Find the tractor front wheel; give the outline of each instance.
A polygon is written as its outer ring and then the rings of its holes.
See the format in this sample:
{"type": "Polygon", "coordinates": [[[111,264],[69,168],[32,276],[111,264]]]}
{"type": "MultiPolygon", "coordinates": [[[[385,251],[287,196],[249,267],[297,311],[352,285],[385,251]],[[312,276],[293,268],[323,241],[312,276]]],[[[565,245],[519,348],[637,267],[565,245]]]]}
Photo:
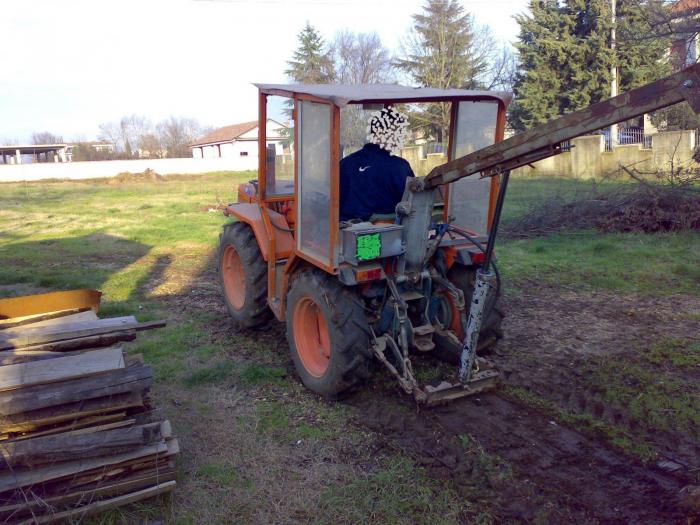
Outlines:
{"type": "Polygon", "coordinates": [[[336,399],[352,392],[369,376],[369,365],[371,354],[369,347],[369,328],[363,309],[354,293],[336,280],[320,271],[307,269],[300,272],[294,279],[287,297],[287,338],[295,368],[305,386],[314,392],[328,399],[336,399]]]}
{"type": "Polygon", "coordinates": [[[220,238],[220,244],[218,254],[218,270],[221,290],[229,313],[237,325],[243,328],[256,328],[267,323],[271,317],[271,311],[267,304],[267,265],[263,258],[255,237],[249,225],[241,222],[235,222],[225,226],[220,238]]]}

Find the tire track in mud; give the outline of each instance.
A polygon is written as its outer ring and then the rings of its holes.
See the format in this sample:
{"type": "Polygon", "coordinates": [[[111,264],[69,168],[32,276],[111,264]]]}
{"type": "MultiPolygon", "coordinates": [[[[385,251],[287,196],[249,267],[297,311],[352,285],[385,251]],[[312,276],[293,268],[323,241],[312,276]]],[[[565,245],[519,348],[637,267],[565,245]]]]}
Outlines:
{"type": "Polygon", "coordinates": [[[386,400],[380,404],[367,395],[350,402],[360,410],[362,417],[358,423],[382,435],[389,445],[409,453],[434,477],[448,479],[458,492],[462,486],[473,490],[464,492],[465,499],[474,493],[474,460],[460,444],[459,436],[471,436],[488,453],[504,460],[513,468],[513,477],[499,481],[485,480],[486,499],[491,500],[490,513],[502,523],[528,523],[633,524],[695,523],[681,504],[681,491],[689,482],[683,475],[664,472],[653,467],[646,467],[603,442],[556,423],[545,415],[500,394],[486,394],[477,398],[462,400],[449,405],[416,412],[397,401],[386,400]]]}

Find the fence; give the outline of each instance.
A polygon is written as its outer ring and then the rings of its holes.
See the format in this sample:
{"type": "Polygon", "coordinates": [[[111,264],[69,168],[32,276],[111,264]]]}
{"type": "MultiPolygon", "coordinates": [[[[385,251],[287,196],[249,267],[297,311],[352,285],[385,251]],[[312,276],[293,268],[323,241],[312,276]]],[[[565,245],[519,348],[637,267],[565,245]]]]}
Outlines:
{"type": "Polygon", "coordinates": [[[257,158],[222,157],[224,158],[203,158],[141,159],[135,160],[93,161],[57,163],[40,163],[5,165],[0,165],[0,182],[37,180],[54,178],[61,179],[80,179],[104,177],[111,177],[123,172],[137,173],[150,169],[160,174],[196,174],[217,171],[232,171],[253,170],[257,169],[257,158]]]}
{"type": "MultiPolygon", "coordinates": [[[[642,128],[618,128],[616,145],[628,145],[639,144],[644,148],[649,150],[652,146],[651,141],[652,139],[650,134],[646,134],[642,128]]],[[[595,133],[598,134],[603,135],[605,142],[605,151],[609,152],[613,151],[613,145],[610,133],[610,129],[606,128],[595,133]]]]}
{"type": "Polygon", "coordinates": [[[578,178],[597,178],[607,176],[625,175],[622,166],[631,166],[641,173],[652,173],[668,170],[672,166],[686,166],[690,168],[700,168],[700,164],[693,162],[693,154],[699,142],[698,133],[693,130],[655,133],[653,137],[639,133],[628,133],[624,130],[622,136],[622,142],[609,147],[606,143],[608,134],[601,133],[572,139],[569,144],[562,144],[564,152],[559,155],[533,163],[532,167],[518,168],[517,173],[524,175],[541,176],[568,176],[578,178]]]}

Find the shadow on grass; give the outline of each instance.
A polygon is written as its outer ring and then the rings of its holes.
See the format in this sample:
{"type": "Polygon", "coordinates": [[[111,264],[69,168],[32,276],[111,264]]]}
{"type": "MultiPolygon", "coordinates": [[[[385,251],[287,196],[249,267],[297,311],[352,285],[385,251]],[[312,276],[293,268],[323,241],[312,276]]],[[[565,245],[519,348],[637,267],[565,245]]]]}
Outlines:
{"type": "Polygon", "coordinates": [[[11,243],[7,244],[0,253],[0,298],[68,289],[91,288],[106,291],[101,308],[101,315],[117,315],[134,314],[148,293],[162,281],[165,271],[172,261],[170,254],[150,257],[152,246],[122,237],[103,233],[95,233],[90,235],[11,243]]]}

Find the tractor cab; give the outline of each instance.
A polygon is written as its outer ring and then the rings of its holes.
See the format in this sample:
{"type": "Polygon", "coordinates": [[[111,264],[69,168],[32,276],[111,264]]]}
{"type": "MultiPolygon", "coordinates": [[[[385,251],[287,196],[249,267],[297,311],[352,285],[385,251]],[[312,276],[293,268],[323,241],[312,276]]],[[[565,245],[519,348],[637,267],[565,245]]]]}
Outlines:
{"type": "MultiPolygon", "coordinates": [[[[239,326],[250,327],[262,326],[272,317],[287,323],[292,356],[304,383],[317,392],[334,398],[358,383],[360,374],[339,373],[355,358],[344,357],[342,338],[355,340],[353,351],[363,363],[377,356],[372,351],[382,333],[390,333],[397,347],[388,364],[404,372],[408,365],[394,362],[409,349],[431,352],[447,330],[450,342],[457,347],[465,331],[465,305],[470,299],[475,270],[483,259],[483,246],[489,231],[499,187],[499,178],[465,178],[440,187],[432,194],[425,219],[416,223],[415,203],[397,201],[397,212],[358,221],[341,221],[340,160],[365,146],[370,115],[390,106],[412,115],[433,115],[434,122],[412,118],[407,146],[395,153],[409,162],[417,183],[435,167],[502,140],[509,94],[496,92],[408,87],[397,85],[296,85],[257,84],[259,108],[258,179],[238,188],[238,202],[227,207],[224,214],[235,220],[222,234],[219,261],[222,291],[230,313],[239,326]],[[268,143],[267,118],[281,114],[290,122],[283,146],[268,143]],[[333,319],[350,315],[363,330],[362,335],[350,335],[333,326],[333,319]],[[399,317],[390,311],[397,301],[404,303],[399,317]],[[309,289],[325,292],[325,305],[309,289]],[[402,323],[403,337],[398,334],[397,323],[402,323]],[[422,106],[431,110],[416,112],[422,106]]],[[[496,340],[501,328],[495,326],[490,335],[496,340]]]]}

